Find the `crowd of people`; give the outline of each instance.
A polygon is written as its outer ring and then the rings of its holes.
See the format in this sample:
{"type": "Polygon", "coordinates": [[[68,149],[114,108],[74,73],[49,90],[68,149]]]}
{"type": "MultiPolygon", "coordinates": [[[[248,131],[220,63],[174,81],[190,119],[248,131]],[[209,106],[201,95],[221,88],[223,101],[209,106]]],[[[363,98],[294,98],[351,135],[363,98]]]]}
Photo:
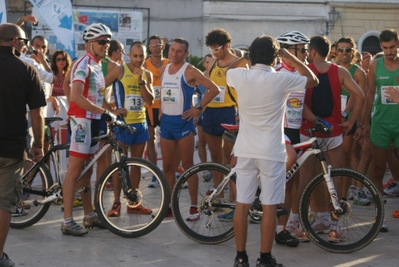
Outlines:
{"type": "MultiPolygon", "coordinates": [[[[120,145],[134,157],[143,157],[144,151],[151,162],[157,164],[156,131],[158,126],[163,165],[162,169],[172,190],[179,165],[186,170],[194,165],[194,137],[198,132],[200,161],[206,162],[206,145],[209,149],[211,161],[237,167],[237,180],[226,200],[237,203],[235,210],[227,209],[217,218],[226,221],[233,221],[237,254],[234,261],[234,267],[250,266],[246,250],[248,220],[247,215],[259,184],[262,188],[261,196],[262,210],[260,255],[256,262],[256,267],[281,266],[271,254],[273,243],[294,247],[309,240],[299,222],[299,199],[306,185],[320,171],[315,163],[316,158],[309,158],[291,181],[285,185],[285,173],[296,160],[297,154],[292,145],[310,139],[306,130],[321,120],[331,125],[331,136],[316,133],[317,138],[323,139],[321,149],[332,167],[348,167],[368,175],[383,195],[399,196],[399,167],[398,163],[399,129],[398,125],[399,81],[398,33],[392,29],[383,29],[379,37],[382,54],[374,56],[367,52],[358,53],[353,37],[343,37],[333,44],[324,36],[309,37],[298,31],[286,32],[277,37],[262,35],[254,39],[245,55],[231,48],[232,38],[225,29],[215,28],[207,33],[205,44],[211,51],[203,59],[205,71],[201,71],[185,61],[189,54],[189,42],[181,37],[169,41],[168,56],[164,58],[165,40],[157,34],[149,38],[147,45],[139,41],[133,42],[128,49],[129,62],[124,62],[125,48],[121,42],[112,39],[113,34],[105,24],[97,23],[87,26],[83,32],[86,54],[73,62],[65,51],[59,50],[53,53],[51,60],[47,59],[49,43],[43,36],[35,36],[29,41],[20,26],[26,19],[34,22],[35,18],[29,14],[16,24],[8,23],[0,25],[0,127],[11,131],[0,131],[0,266],[13,266],[13,263],[3,251],[11,216],[24,216],[27,211],[18,205],[22,197],[18,183],[23,171],[24,157],[40,160],[47,148],[44,123],[46,104],[56,115],[59,111],[58,97],[66,95],[69,105],[68,111],[70,135],[69,165],[62,190],[64,219],[60,230],[64,235],[82,236],[88,233],[87,228],[105,228],[93,210],[91,191],[81,192],[79,197],[75,197],[75,186],[90,188],[91,170],[75,185],[86,160],[97,151],[99,144],[91,142],[91,138],[107,132],[107,121],[120,120],[137,129],[134,135],[121,131],[116,133],[120,145]],[[224,140],[222,124],[240,124],[240,130],[235,144],[224,140]],[[83,204],[83,227],[73,219],[73,208],[83,204]],[[279,203],[290,213],[275,220],[276,208],[279,203]],[[388,164],[394,178],[383,184],[383,178],[388,164]],[[7,127],[10,120],[15,127],[7,127]]],[[[339,243],[347,240],[336,220],[332,220],[327,212],[316,212],[312,227],[315,231],[328,233],[329,242],[339,243]]],[[[212,183],[216,188],[223,178],[208,172],[188,182],[191,204],[188,221],[198,221],[201,215],[198,205],[198,178],[212,183]]],[[[367,194],[359,184],[340,184],[339,198],[351,199],[355,205],[371,205],[367,194]]],[[[117,178],[109,186],[114,192],[114,202],[108,213],[108,217],[119,217],[121,210],[121,185],[117,178]]],[[[101,157],[97,166],[97,180],[111,162],[111,149],[101,157]]],[[[147,207],[139,205],[134,208],[128,207],[126,212],[147,215],[153,212],[147,207]]],[[[139,188],[138,169],[130,171],[132,186],[139,188]]],[[[385,221],[380,231],[389,231],[385,221]]],[[[159,187],[154,179],[148,187],[159,187]]],[[[399,217],[399,211],[393,211],[393,217],[399,217]]],[[[170,207],[166,216],[173,217],[170,207]]]]}

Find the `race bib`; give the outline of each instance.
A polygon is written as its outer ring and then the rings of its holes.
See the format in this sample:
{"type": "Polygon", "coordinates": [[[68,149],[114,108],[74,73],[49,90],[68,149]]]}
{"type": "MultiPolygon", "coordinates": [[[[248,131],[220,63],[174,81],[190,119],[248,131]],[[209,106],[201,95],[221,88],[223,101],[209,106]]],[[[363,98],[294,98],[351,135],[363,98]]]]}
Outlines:
{"type": "Polygon", "coordinates": [[[175,104],[179,103],[179,89],[171,88],[164,87],[163,89],[162,87],[162,102],[166,104],[175,104]]]}
{"type": "Polygon", "coordinates": [[[159,100],[160,98],[160,92],[161,86],[153,86],[154,92],[154,94],[155,100],[159,100]]]}
{"type": "Polygon", "coordinates": [[[393,104],[398,104],[391,99],[389,94],[388,91],[390,88],[394,88],[394,89],[399,91],[399,86],[381,86],[381,100],[382,104],[388,104],[392,105],[393,104]]]}
{"type": "Polygon", "coordinates": [[[224,103],[224,99],[225,93],[226,88],[223,86],[219,86],[220,91],[219,94],[210,102],[219,103],[224,103]]]}
{"type": "Polygon", "coordinates": [[[345,95],[341,95],[341,112],[345,111],[346,105],[347,105],[347,101],[348,97],[345,95]]]}
{"type": "Polygon", "coordinates": [[[143,107],[144,103],[143,99],[141,95],[126,95],[125,100],[125,107],[128,111],[135,112],[141,112],[143,107]]]}

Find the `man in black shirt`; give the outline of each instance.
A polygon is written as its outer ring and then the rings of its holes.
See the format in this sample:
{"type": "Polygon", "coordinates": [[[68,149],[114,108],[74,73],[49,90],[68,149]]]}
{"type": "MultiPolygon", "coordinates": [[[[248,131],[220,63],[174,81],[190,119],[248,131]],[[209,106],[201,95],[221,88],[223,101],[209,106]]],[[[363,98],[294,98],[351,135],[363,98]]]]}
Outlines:
{"type": "Polygon", "coordinates": [[[27,45],[28,41],[23,30],[19,26],[9,23],[0,25],[0,137],[0,266],[14,266],[14,264],[3,251],[5,242],[8,232],[12,212],[16,212],[16,206],[19,201],[21,193],[20,181],[23,171],[26,144],[27,128],[27,122],[26,105],[31,110],[33,134],[34,134],[34,142],[31,152],[35,161],[40,160],[43,155],[44,127],[44,120],[41,110],[46,104],[45,98],[37,71],[31,66],[21,61],[18,57],[22,48],[27,45]]]}

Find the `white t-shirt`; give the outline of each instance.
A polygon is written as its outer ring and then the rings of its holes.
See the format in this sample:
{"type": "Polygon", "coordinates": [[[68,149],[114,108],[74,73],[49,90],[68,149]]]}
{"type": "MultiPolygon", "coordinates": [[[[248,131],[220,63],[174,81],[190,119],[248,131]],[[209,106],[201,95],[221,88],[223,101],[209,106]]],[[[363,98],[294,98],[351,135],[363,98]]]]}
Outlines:
{"type": "Polygon", "coordinates": [[[248,69],[238,68],[227,71],[227,83],[237,91],[238,95],[238,103],[240,114],[240,128],[234,148],[234,155],[240,157],[286,162],[285,142],[283,132],[283,120],[287,98],[290,92],[298,91],[303,93],[308,78],[289,73],[282,73],[276,72],[274,68],[261,64],[257,64],[248,69]]]}

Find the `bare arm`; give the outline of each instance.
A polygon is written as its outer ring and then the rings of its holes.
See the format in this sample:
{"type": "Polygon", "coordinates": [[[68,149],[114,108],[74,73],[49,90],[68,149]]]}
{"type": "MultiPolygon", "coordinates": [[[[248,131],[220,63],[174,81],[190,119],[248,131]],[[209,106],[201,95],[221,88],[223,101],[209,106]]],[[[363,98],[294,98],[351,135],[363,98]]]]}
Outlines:
{"type": "Polygon", "coordinates": [[[288,52],[285,48],[283,48],[279,50],[278,56],[282,59],[288,64],[296,69],[301,76],[303,76],[307,77],[307,81],[305,87],[306,88],[312,88],[318,85],[319,82],[317,77],[316,76],[309,68],[293,55],[288,52]]]}
{"type": "Polygon", "coordinates": [[[363,117],[364,129],[364,133],[363,133],[366,139],[369,140],[370,123],[371,117],[371,111],[374,101],[375,94],[376,88],[374,80],[374,78],[376,67],[376,62],[374,61],[370,63],[369,67],[368,84],[366,97],[365,106],[362,117],[363,117]]]}
{"type": "Polygon", "coordinates": [[[16,25],[21,26],[27,21],[31,21],[34,24],[38,23],[37,22],[37,20],[33,14],[29,14],[29,15],[24,16],[17,20],[16,25]]]}
{"type": "Polygon", "coordinates": [[[105,77],[105,86],[107,87],[114,82],[121,79],[122,78],[123,70],[123,66],[119,65],[111,69],[105,77]]]}
{"type": "Polygon", "coordinates": [[[197,69],[191,66],[189,66],[186,70],[186,77],[190,82],[197,83],[201,84],[205,89],[206,87],[206,92],[200,103],[201,107],[201,109],[196,108],[194,107],[188,110],[183,113],[182,119],[190,119],[196,117],[201,113],[203,108],[210,102],[211,102],[214,97],[219,94],[220,90],[216,84],[212,82],[209,78],[205,77],[203,73],[202,73],[197,69]]]}
{"type": "Polygon", "coordinates": [[[39,161],[43,154],[44,136],[44,118],[42,113],[42,109],[41,107],[39,108],[30,110],[31,116],[32,129],[33,133],[34,141],[31,152],[34,157],[34,161],[39,161]]]}
{"type": "Polygon", "coordinates": [[[348,120],[341,124],[342,129],[344,134],[345,134],[350,131],[360,114],[361,110],[363,106],[364,96],[364,94],[362,90],[358,85],[352,78],[350,74],[345,68],[339,66],[338,70],[341,83],[341,84],[345,89],[351,96],[353,102],[353,106],[352,113],[348,120]]]}
{"type": "MultiPolygon", "coordinates": [[[[154,91],[152,85],[152,73],[147,70],[146,69],[144,75],[146,75],[147,81],[148,82],[144,85],[140,85],[141,94],[142,94],[145,103],[152,105],[154,100],[154,91]]],[[[143,76],[139,76],[139,83],[141,83],[141,77],[143,76]]]]}

